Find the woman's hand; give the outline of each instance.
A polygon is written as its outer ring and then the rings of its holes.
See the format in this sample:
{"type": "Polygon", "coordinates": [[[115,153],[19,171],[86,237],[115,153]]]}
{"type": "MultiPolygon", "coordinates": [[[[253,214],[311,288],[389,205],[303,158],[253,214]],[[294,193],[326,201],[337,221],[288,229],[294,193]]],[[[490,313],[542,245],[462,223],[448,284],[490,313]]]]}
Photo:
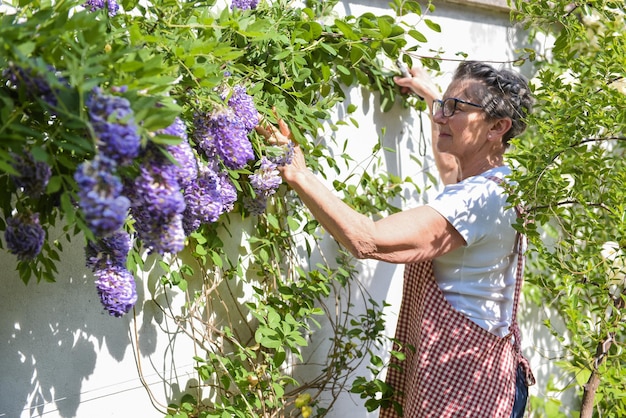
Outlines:
{"type": "Polygon", "coordinates": [[[432,111],[433,101],[442,98],[439,89],[432,80],[427,70],[421,67],[415,67],[410,70],[412,77],[394,77],[395,83],[399,86],[404,94],[413,93],[418,95],[424,99],[429,109],[429,114],[431,118],[431,139],[434,158],[441,178],[444,184],[452,184],[458,182],[461,175],[458,160],[450,154],[443,153],[439,152],[437,145],[439,133],[439,125],[432,120],[432,111]]]}
{"type": "Polygon", "coordinates": [[[412,93],[419,96],[425,100],[429,107],[432,106],[432,101],[441,97],[439,90],[432,80],[427,70],[421,67],[415,67],[410,70],[412,77],[394,77],[394,82],[401,87],[402,93],[407,94],[412,93]]]}
{"type": "Polygon", "coordinates": [[[291,183],[299,173],[304,173],[308,172],[304,156],[300,146],[295,142],[288,126],[282,118],[278,118],[278,131],[274,126],[267,124],[264,126],[258,125],[255,130],[260,134],[263,135],[268,144],[282,146],[293,142],[294,148],[294,153],[291,163],[277,168],[279,170],[283,178],[287,183],[291,183]]]}

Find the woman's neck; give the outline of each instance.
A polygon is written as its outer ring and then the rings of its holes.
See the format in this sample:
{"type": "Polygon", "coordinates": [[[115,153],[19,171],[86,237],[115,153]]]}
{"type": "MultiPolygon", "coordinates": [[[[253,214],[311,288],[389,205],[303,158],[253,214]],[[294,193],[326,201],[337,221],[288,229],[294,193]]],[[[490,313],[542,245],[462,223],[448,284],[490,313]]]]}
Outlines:
{"type": "Polygon", "coordinates": [[[504,163],[504,159],[502,155],[498,156],[490,156],[490,158],[478,160],[472,162],[467,164],[460,164],[460,181],[464,180],[471,177],[481,174],[491,169],[502,166],[504,163]]]}

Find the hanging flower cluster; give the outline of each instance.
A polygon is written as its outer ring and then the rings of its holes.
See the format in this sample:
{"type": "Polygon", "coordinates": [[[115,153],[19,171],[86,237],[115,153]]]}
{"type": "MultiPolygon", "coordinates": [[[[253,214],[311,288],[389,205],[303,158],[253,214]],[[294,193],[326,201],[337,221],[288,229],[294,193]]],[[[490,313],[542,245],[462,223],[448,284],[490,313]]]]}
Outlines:
{"type": "Polygon", "coordinates": [[[130,205],[129,199],[122,194],[123,185],[119,177],[115,175],[116,165],[115,161],[98,153],[93,160],[84,162],[79,165],[74,175],[78,188],[79,205],[83,213],[88,226],[95,236],[106,236],[118,230],[124,225],[130,205]]]}
{"type": "Polygon", "coordinates": [[[197,224],[208,222],[213,222],[223,213],[231,211],[237,198],[236,190],[229,178],[227,173],[219,167],[223,166],[235,170],[244,168],[250,160],[254,159],[254,151],[248,136],[258,123],[260,118],[251,96],[247,94],[246,89],[240,86],[236,86],[228,93],[222,94],[222,99],[227,101],[227,105],[208,113],[197,113],[194,123],[195,127],[194,138],[199,150],[206,158],[208,162],[205,166],[201,167],[198,183],[186,190],[186,194],[193,195],[188,200],[190,204],[188,228],[192,228],[197,224]]]}
{"type": "Polygon", "coordinates": [[[130,271],[123,267],[117,266],[113,266],[109,268],[95,271],[94,274],[96,278],[96,288],[102,304],[112,316],[120,317],[129,312],[135,304],[137,300],[134,277],[130,271]]]}
{"type": "Polygon", "coordinates": [[[251,185],[254,193],[254,197],[249,197],[245,199],[244,204],[247,210],[254,215],[259,215],[265,212],[268,198],[276,192],[282,181],[277,168],[292,163],[294,152],[294,145],[290,142],[289,144],[280,146],[269,147],[266,151],[268,155],[262,158],[258,163],[258,167],[249,179],[251,185]]]}
{"type": "Polygon", "coordinates": [[[18,214],[7,219],[7,228],[5,232],[5,238],[9,252],[16,255],[19,260],[33,260],[41,251],[45,237],[45,232],[39,221],[39,214],[35,213],[29,214],[18,214]]]}
{"type": "MultiPolygon", "coordinates": [[[[22,89],[29,98],[42,100],[54,109],[58,104],[58,90],[52,87],[43,74],[39,74],[30,68],[23,68],[14,64],[10,64],[3,72],[3,77],[7,80],[10,87],[16,89],[22,89]]],[[[56,72],[55,68],[47,65],[48,73],[55,74],[56,72]]],[[[67,85],[67,81],[59,77],[59,83],[67,85]]]]}
{"type": "Polygon", "coordinates": [[[40,161],[36,161],[32,153],[25,151],[20,154],[14,153],[10,154],[13,161],[12,166],[19,174],[11,176],[13,181],[17,188],[21,190],[24,194],[30,197],[37,198],[44,193],[47,185],[51,176],[51,168],[46,162],[40,161]]]}
{"type": "Polygon", "coordinates": [[[134,116],[129,101],[122,97],[106,94],[99,88],[95,88],[87,101],[88,114],[97,139],[96,143],[98,151],[110,158],[120,165],[126,165],[139,155],[141,139],[134,121],[134,116]]]}
{"type": "Polygon", "coordinates": [[[254,9],[256,8],[258,4],[258,0],[233,0],[231,5],[231,9],[233,9],[237,8],[241,10],[247,10],[254,9]]]}
{"type": "Polygon", "coordinates": [[[79,204],[88,226],[95,236],[95,241],[89,242],[86,249],[86,264],[94,272],[96,288],[102,304],[110,315],[119,317],[130,311],[137,299],[135,282],[132,273],[126,269],[126,261],[130,248],[130,236],[123,228],[128,216],[131,202],[124,192],[123,181],[117,173],[118,166],[129,165],[140,153],[140,139],[133,112],[127,99],[117,96],[104,93],[102,89],[95,88],[86,103],[89,117],[95,136],[96,154],[93,160],[86,161],[79,165],[74,175],[78,188],[79,204]]]}
{"type": "Polygon", "coordinates": [[[224,213],[229,212],[234,208],[234,204],[237,199],[237,192],[227,173],[224,172],[218,173],[215,169],[203,164],[200,169],[197,179],[194,183],[188,185],[184,191],[185,201],[187,206],[184,215],[184,228],[187,235],[195,230],[202,224],[215,222],[224,213]]]}
{"type": "Polygon", "coordinates": [[[183,227],[183,213],[186,206],[181,184],[191,184],[197,179],[197,161],[187,140],[184,124],[179,118],[172,125],[165,130],[168,134],[178,136],[182,139],[180,145],[165,148],[176,162],[170,161],[154,144],[149,144],[143,156],[139,175],[134,181],[129,193],[132,203],[131,213],[136,223],[135,228],[142,243],[151,250],[161,254],[178,252],[184,248],[185,233],[183,227]]]}
{"type": "MultiPolygon", "coordinates": [[[[251,96],[247,94],[245,87],[238,85],[233,88],[231,95],[228,99],[228,105],[233,111],[238,119],[242,124],[245,130],[249,132],[253,130],[258,125],[260,118],[251,96]]],[[[223,94],[221,98],[225,99],[226,98],[223,94]]]]}
{"type": "Polygon", "coordinates": [[[83,6],[91,11],[95,11],[105,9],[108,11],[109,16],[115,16],[119,10],[119,6],[116,0],[87,0],[83,6]]]}
{"type": "Polygon", "coordinates": [[[246,207],[252,214],[257,215],[261,214],[265,211],[268,197],[275,193],[282,182],[282,179],[277,169],[277,165],[266,157],[263,157],[260,162],[260,165],[250,177],[249,180],[255,194],[255,198],[246,200],[246,207]]]}
{"type": "MultiPolygon", "coordinates": [[[[22,213],[18,213],[7,219],[7,228],[5,232],[5,238],[9,252],[16,255],[19,260],[33,260],[41,251],[45,238],[45,232],[39,221],[39,214],[26,211],[22,213]]],[[[51,175],[51,168],[46,162],[36,161],[31,153],[23,150],[22,154],[10,153],[13,160],[12,166],[18,174],[11,176],[13,182],[22,194],[31,198],[38,199],[45,190],[51,175]]]]}
{"type": "Polygon", "coordinates": [[[244,123],[231,108],[225,107],[204,115],[198,115],[196,121],[196,130],[195,137],[200,148],[209,160],[213,159],[217,156],[227,168],[235,170],[242,169],[246,165],[248,161],[254,159],[254,154],[252,146],[248,137],[250,130],[246,129],[244,123]]]}
{"type": "MultiPolygon", "coordinates": [[[[16,213],[6,220],[5,238],[9,252],[17,256],[18,260],[27,261],[35,259],[42,250],[45,238],[45,231],[40,222],[38,213],[26,210],[21,213],[16,213]]],[[[29,198],[37,199],[44,193],[51,176],[51,167],[45,162],[36,160],[30,151],[22,149],[20,153],[12,152],[10,154],[12,161],[11,166],[18,173],[11,176],[13,183],[21,194],[29,198]]],[[[14,64],[10,64],[2,73],[2,77],[7,87],[17,92],[22,90],[29,99],[41,100],[54,108],[58,103],[58,91],[52,88],[44,76],[36,73],[31,69],[25,69],[14,64]]],[[[54,73],[54,69],[49,66],[50,72],[54,73]]]]}
{"type": "Polygon", "coordinates": [[[119,230],[107,236],[88,243],[85,250],[86,256],[86,265],[94,272],[96,288],[102,304],[110,315],[118,317],[122,316],[130,311],[137,301],[136,284],[133,275],[126,267],[126,260],[131,247],[131,237],[125,230],[119,230]]]}

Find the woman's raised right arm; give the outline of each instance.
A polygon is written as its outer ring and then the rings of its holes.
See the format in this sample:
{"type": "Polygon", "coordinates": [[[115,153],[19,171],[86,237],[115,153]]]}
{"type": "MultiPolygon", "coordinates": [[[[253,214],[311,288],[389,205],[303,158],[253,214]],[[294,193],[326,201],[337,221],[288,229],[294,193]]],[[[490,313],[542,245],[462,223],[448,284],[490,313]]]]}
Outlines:
{"type": "Polygon", "coordinates": [[[437,147],[437,143],[439,136],[439,125],[432,120],[432,111],[433,101],[442,98],[437,87],[432,80],[425,68],[415,67],[410,70],[412,77],[395,77],[394,80],[402,89],[403,93],[413,93],[421,97],[426,103],[428,107],[428,112],[431,122],[431,140],[435,162],[441,179],[444,184],[449,184],[458,183],[460,176],[460,170],[456,158],[450,154],[439,152],[437,147]]]}

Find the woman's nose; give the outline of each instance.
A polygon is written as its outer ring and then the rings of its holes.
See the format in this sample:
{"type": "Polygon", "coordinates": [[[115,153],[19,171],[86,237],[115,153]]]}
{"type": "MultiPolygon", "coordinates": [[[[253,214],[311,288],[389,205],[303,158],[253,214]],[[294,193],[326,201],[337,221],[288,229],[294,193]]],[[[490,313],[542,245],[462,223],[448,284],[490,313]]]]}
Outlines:
{"type": "Polygon", "coordinates": [[[443,115],[443,111],[441,108],[434,113],[432,118],[434,122],[438,124],[442,124],[446,122],[448,118],[443,115]]]}

